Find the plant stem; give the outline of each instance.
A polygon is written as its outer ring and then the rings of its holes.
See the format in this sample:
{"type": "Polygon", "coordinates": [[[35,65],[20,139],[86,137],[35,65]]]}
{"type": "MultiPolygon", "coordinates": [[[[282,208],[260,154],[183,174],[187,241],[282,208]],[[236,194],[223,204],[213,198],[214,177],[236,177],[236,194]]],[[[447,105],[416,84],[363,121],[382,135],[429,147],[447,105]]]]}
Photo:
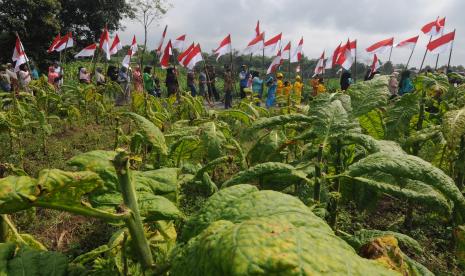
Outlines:
{"type": "Polygon", "coordinates": [[[0,218],[0,243],[4,243],[7,241],[9,229],[8,225],[5,219],[6,215],[1,215],[0,218]]]}
{"type": "Polygon", "coordinates": [[[113,162],[118,178],[125,205],[131,210],[131,216],[125,221],[128,228],[134,244],[141,258],[141,262],[145,268],[150,268],[154,266],[154,263],[152,255],[148,242],[146,238],[142,221],[139,211],[135,188],[130,178],[129,161],[129,155],[124,151],[119,151],[113,162]]]}
{"type": "MultiPolygon", "coordinates": [[[[329,210],[330,211],[329,224],[333,229],[334,230],[336,230],[337,222],[338,203],[339,199],[336,197],[330,201],[329,210]]],[[[338,138],[336,145],[336,152],[335,171],[338,176],[341,173],[342,169],[342,162],[341,158],[342,144],[340,140],[338,138]]],[[[340,191],[340,178],[336,178],[335,181],[334,185],[333,192],[339,193],[340,191]]]]}
{"type": "MultiPolygon", "coordinates": [[[[425,107],[426,91],[427,90],[423,89],[421,98],[420,102],[420,106],[418,122],[417,123],[416,130],[419,131],[423,129],[423,124],[425,117],[425,107]]],[[[420,151],[420,146],[419,142],[415,142],[417,143],[414,143],[412,152],[414,156],[418,155],[419,149],[420,151]]]]}
{"type": "Polygon", "coordinates": [[[321,175],[322,177],[321,170],[321,164],[322,160],[323,150],[324,145],[320,143],[317,158],[317,163],[315,166],[315,176],[314,195],[314,200],[318,202],[320,201],[321,180],[321,175]]]}

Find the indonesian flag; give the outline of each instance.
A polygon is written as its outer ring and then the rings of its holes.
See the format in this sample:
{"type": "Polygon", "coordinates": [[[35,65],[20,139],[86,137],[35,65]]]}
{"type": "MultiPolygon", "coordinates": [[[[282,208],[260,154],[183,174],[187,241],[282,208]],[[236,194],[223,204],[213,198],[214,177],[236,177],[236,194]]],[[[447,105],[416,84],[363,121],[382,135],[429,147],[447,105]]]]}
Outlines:
{"type": "Polygon", "coordinates": [[[55,48],[61,40],[61,36],[59,33],[54,39],[51,44],[48,50],[46,51],[49,53],[53,53],[51,52],[55,51],[55,48]]]}
{"type": "Polygon", "coordinates": [[[354,58],[356,55],[357,44],[357,40],[353,40],[355,41],[351,41],[350,44],[351,53],[354,58]]]}
{"type": "Polygon", "coordinates": [[[14,70],[14,72],[18,72],[21,65],[27,63],[28,59],[25,53],[24,48],[20,40],[19,35],[16,40],[15,46],[12,58],[13,62],[16,62],[14,70]]]}
{"type": "Polygon", "coordinates": [[[256,37],[251,41],[249,43],[246,48],[243,52],[243,54],[247,55],[248,54],[253,54],[263,49],[264,45],[264,33],[261,33],[260,35],[256,37]]]}
{"type": "Polygon", "coordinates": [[[406,48],[413,49],[415,47],[419,37],[419,35],[416,36],[408,39],[407,39],[395,45],[396,48],[406,48]]]}
{"type": "Polygon", "coordinates": [[[372,74],[378,70],[381,66],[382,64],[380,60],[379,60],[377,55],[375,53],[374,55],[372,64],[370,68],[371,68],[371,74],[372,74]]]}
{"type": "Polygon", "coordinates": [[[198,43],[187,56],[184,60],[183,62],[183,66],[189,69],[193,69],[197,63],[203,60],[200,46],[198,43]]]}
{"type": "Polygon", "coordinates": [[[127,54],[124,58],[122,62],[122,66],[127,68],[129,67],[132,56],[137,52],[137,44],[135,34],[133,37],[132,43],[129,49],[127,54]]]}
{"type": "Polygon", "coordinates": [[[277,53],[281,46],[282,33],[279,34],[268,40],[264,43],[264,47],[265,53],[270,55],[274,55],[277,53]]]}
{"type": "Polygon", "coordinates": [[[184,35],[182,35],[177,38],[172,42],[172,46],[173,48],[178,50],[179,51],[183,51],[184,49],[186,37],[185,33],[184,35]]]}
{"type": "Polygon", "coordinates": [[[337,61],[341,52],[341,45],[340,43],[334,51],[333,50],[333,55],[331,56],[326,60],[325,69],[330,69],[334,67],[337,63],[337,61]]]}
{"type": "Polygon", "coordinates": [[[368,53],[377,54],[381,54],[385,53],[393,47],[394,39],[393,37],[386,39],[378,42],[367,48],[366,50],[368,53]]]}
{"type": "Polygon", "coordinates": [[[181,66],[182,65],[183,67],[183,62],[184,60],[188,55],[195,47],[195,45],[193,42],[185,51],[178,55],[177,59],[181,66]]]}
{"type": "Polygon", "coordinates": [[[77,54],[76,53],[75,58],[86,57],[94,56],[97,45],[95,43],[86,47],[77,54]]]}
{"type": "Polygon", "coordinates": [[[316,75],[324,74],[325,70],[325,53],[324,50],[318,61],[315,68],[314,73],[316,75]]]}
{"type": "Polygon", "coordinates": [[[161,52],[163,46],[164,40],[166,36],[167,30],[168,25],[166,25],[161,38],[160,39],[158,43],[158,45],[156,49],[156,52],[159,53],[161,52]]]}
{"type": "Polygon", "coordinates": [[[214,52],[215,55],[217,55],[217,59],[216,60],[218,61],[220,57],[226,54],[231,52],[232,48],[231,47],[232,43],[231,42],[231,38],[230,34],[222,40],[219,46],[214,52]]]}
{"type": "Polygon", "coordinates": [[[450,49],[455,38],[455,30],[442,36],[432,41],[427,45],[427,49],[432,53],[435,54],[439,54],[447,51],[450,50],[450,49]]]}
{"type": "Polygon", "coordinates": [[[336,63],[342,66],[343,69],[349,70],[352,65],[354,61],[354,56],[352,56],[352,45],[349,39],[346,44],[341,48],[340,49],[339,55],[338,59],[336,63]]]}
{"type": "Polygon", "coordinates": [[[291,53],[291,42],[288,42],[288,43],[282,51],[282,58],[283,60],[287,60],[290,59],[291,53]]]}
{"type": "Polygon", "coordinates": [[[99,49],[103,51],[107,60],[110,60],[111,53],[110,52],[110,39],[108,30],[105,26],[105,28],[102,34],[101,35],[99,45],[99,49]]]}
{"type": "Polygon", "coordinates": [[[280,49],[276,57],[274,58],[267,71],[267,74],[270,74],[275,72],[279,67],[282,63],[283,59],[282,58],[282,53],[280,49]]]}
{"type": "Polygon", "coordinates": [[[118,34],[117,33],[110,48],[110,54],[113,55],[117,53],[118,51],[122,49],[122,45],[119,38],[118,34]]]}
{"type": "Polygon", "coordinates": [[[169,67],[169,64],[170,56],[173,55],[172,46],[171,40],[169,40],[163,52],[163,53],[160,58],[160,64],[163,70],[169,67]]]}
{"type": "Polygon", "coordinates": [[[56,45],[55,50],[55,51],[60,52],[65,49],[70,48],[74,46],[74,42],[71,31],[70,33],[66,34],[65,36],[61,38],[60,42],[56,45]]]}
{"type": "Polygon", "coordinates": [[[291,63],[295,63],[300,61],[302,57],[302,53],[303,43],[304,42],[303,37],[302,37],[298,45],[295,49],[290,59],[291,63]]]}
{"type": "Polygon", "coordinates": [[[437,20],[431,22],[422,27],[421,31],[425,34],[432,36],[435,36],[442,33],[444,28],[446,19],[445,17],[440,19],[438,16],[437,20]]]}

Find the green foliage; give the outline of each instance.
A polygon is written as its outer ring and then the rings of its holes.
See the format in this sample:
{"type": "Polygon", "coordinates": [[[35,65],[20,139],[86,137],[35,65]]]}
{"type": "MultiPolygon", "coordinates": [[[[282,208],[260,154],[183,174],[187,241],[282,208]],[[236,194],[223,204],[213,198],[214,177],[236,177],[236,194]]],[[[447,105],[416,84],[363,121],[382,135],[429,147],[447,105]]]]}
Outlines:
{"type": "Polygon", "coordinates": [[[249,274],[266,275],[275,273],[280,275],[311,274],[320,274],[345,275],[349,274],[366,275],[396,275],[396,273],[385,268],[375,262],[363,259],[356,255],[352,248],[336,236],[326,224],[297,199],[291,196],[271,191],[257,191],[254,187],[246,185],[239,185],[221,191],[210,198],[200,212],[189,220],[184,230],[185,238],[189,239],[188,243],[174,251],[175,255],[171,271],[172,275],[245,275],[249,274]]]}
{"type": "Polygon", "coordinates": [[[397,101],[387,109],[385,122],[386,126],[386,138],[398,141],[400,141],[409,135],[410,123],[413,117],[418,114],[419,110],[419,98],[417,93],[409,93],[404,95],[397,101]]]}
{"type": "Polygon", "coordinates": [[[363,82],[358,82],[350,87],[347,93],[348,93],[351,99],[352,105],[352,115],[355,117],[359,117],[366,114],[375,109],[386,106],[389,95],[388,83],[389,77],[387,76],[382,76],[372,79],[374,80],[363,82]]]}
{"type": "Polygon", "coordinates": [[[442,127],[442,131],[444,135],[444,137],[448,143],[449,148],[453,149],[455,147],[459,144],[460,139],[465,133],[465,108],[458,110],[450,111],[444,114],[442,127]]]}
{"type": "Polygon", "coordinates": [[[165,155],[168,154],[168,149],[165,140],[165,138],[159,128],[155,126],[155,125],[145,118],[135,113],[128,112],[123,114],[123,115],[128,117],[132,119],[136,124],[141,133],[150,145],[157,149],[160,153],[165,155]]]}

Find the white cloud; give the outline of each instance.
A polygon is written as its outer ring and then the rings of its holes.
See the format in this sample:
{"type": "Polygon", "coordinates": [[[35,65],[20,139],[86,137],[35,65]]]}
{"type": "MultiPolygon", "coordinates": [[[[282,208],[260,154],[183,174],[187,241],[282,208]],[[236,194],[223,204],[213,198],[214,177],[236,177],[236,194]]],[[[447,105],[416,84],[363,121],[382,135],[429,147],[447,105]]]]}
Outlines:
{"type": "MultiPolygon", "coordinates": [[[[205,52],[215,48],[220,40],[230,32],[234,48],[242,50],[253,35],[257,18],[261,21],[262,30],[269,36],[283,32],[283,40],[296,42],[304,35],[304,53],[311,58],[317,58],[323,50],[330,52],[341,42],[345,42],[347,38],[358,39],[358,51],[361,60],[369,59],[363,50],[374,42],[393,36],[398,41],[420,34],[420,29],[424,24],[433,20],[438,16],[447,16],[446,26],[448,30],[458,28],[452,64],[465,64],[465,51],[463,47],[465,40],[460,31],[465,28],[465,20],[461,13],[465,10],[465,1],[459,0],[356,0],[317,0],[256,0],[252,1],[242,0],[172,0],[173,7],[162,20],[149,31],[148,46],[153,49],[163,30],[164,25],[168,24],[168,37],[174,38],[186,32],[189,43],[193,40],[200,43],[205,52]]],[[[121,35],[124,43],[129,44],[134,33],[141,42],[143,38],[143,30],[138,23],[125,20],[126,29],[121,35]]],[[[419,65],[429,38],[422,34],[411,63],[413,67],[419,65]]],[[[410,51],[393,49],[392,60],[396,63],[405,63],[410,51]]],[[[427,64],[434,64],[435,57],[428,55],[427,64]]],[[[447,63],[447,55],[441,55],[440,64],[447,63]]],[[[383,60],[387,60],[389,54],[379,57],[383,60]]]]}

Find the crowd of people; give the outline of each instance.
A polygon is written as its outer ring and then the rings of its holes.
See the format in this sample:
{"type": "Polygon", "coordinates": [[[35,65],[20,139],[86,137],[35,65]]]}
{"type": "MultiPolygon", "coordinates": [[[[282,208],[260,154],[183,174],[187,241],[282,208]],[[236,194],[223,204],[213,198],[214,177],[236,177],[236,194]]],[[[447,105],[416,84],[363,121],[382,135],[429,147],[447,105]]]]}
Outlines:
{"type": "MultiPolygon", "coordinates": [[[[200,70],[188,70],[186,76],[186,89],[193,97],[201,96],[206,100],[207,104],[213,107],[216,103],[223,103],[225,109],[232,108],[233,100],[233,95],[238,95],[241,99],[248,98],[255,101],[259,105],[263,103],[267,108],[284,104],[300,105],[304,96],[304,82],[298,74],[292,82],[290,78],[285,79],[283,73],[279,72],[273,75],[263,76],[257,70],[250,70],[246,65],[242,65],[238,74],[234,74],[232,68],[227,65],[222,71],[223,87],[217,88],[218,76],[214,66],[207,65],[200,70]],[[222,89],[223,93],[221,98],[218,89],[222,89]],[[239,91],[237,91],[236,81],[239,87],[239,91]]],[[[99,67],[90,69],[83,67],[78,68],[77,77],[78,83],[87,84],[94,83],[98,86],[111,81],[119,84],[123,92],[116,99],[116,105],[126,105],[131,99],[131,91],[145,92],[154,97],[162,97],[161,81],[151,66],[147,66],[142,69],[137,65],[132,68],[123,67],[119,68],[109,64],[105,74],[103,68],[99,67]]],[[[0,89],[4,91],[29,91],[29,84],[31,80],[40,78],[38,72],[32,65],[30,71],[27,64],[22,64],[16,73],[11,63],[0,67],[0,89]]],[[[390,76],[389,87],[392,97],[411,92],[414,88],[410,76],[411,72],[405,69],[399,77],[399,73],[395,72],[390,76]]],[[[179,96],[180,88],[178,72],[176,66],[167,68],[164,84],[167,97],[174,96],[179,96]]],[[[63,69],[58,62],[54,62],[48,69],[48,81],[58,92],[63,84],[63,69]]],[[[321,75],[315,75],[308,82],[311,88],[310,96],[314,97],[327,91],[325,81],[321,75]]],[[[350,72],[345,70],[341,72],[340,83],[340,88],[344,91],[348,89],[353,82],[350,72]]],[[[365,80],[370,80],[381,73],[374,72],[368,71],[365,80]]]]}

